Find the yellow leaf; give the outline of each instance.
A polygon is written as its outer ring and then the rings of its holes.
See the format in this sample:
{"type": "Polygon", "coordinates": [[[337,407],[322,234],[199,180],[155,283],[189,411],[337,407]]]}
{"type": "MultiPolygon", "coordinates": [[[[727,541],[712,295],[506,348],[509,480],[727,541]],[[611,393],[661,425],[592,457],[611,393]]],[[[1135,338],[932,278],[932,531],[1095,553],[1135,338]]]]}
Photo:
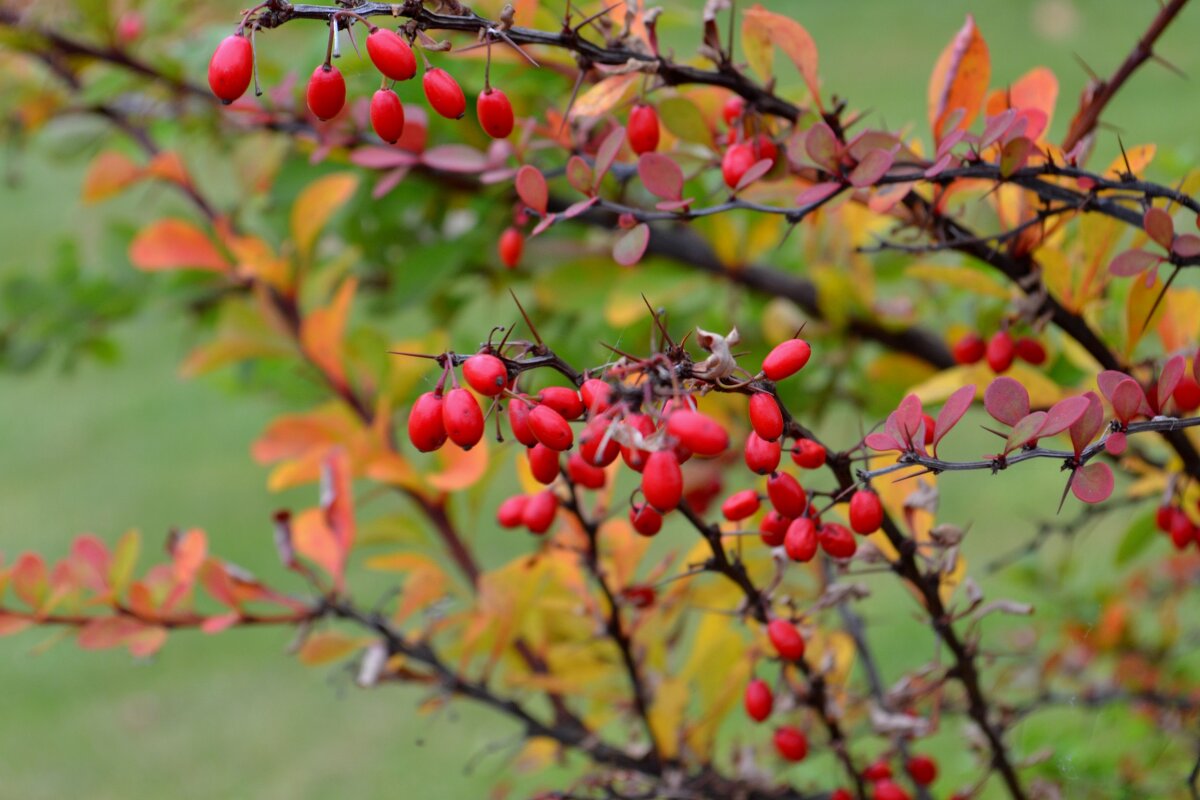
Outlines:
{"type": "Polygon", "coordinates": [[[710,753],[715,735],[723,719],[736,704],[750,675],[751,665],[750,659],[736,657],[745,651],[746,643],[739,628],[728,625],[728,619],[722,616],[710,614],[703,616],[696,633],[688,660],[680,672],[680,677],[687,681],[692,695],[697,699],[697,708],[702,709],[703,717],[686,732],[690,748],[703,758],[710,753]]]}
{"type": "Polygon", "coordinates": [[[915,264],[905,268],[905,275],[911,278],[938,283],[984,296],[1005,300],[1010,296],[1007,287],[982,271],[970,267],[938,264],[915,264]]]}
{"type": "Polygon", "coordinates": [[[349,278],[343,282],[329,306],[312,311],[303,321],[301,332],[301,342],[307,356],[335,385],[347,386],[343,362],[343,340],[346,322],[357,285],[357,279],[349,278]]]}
{"type": "Polygon", "coordinates": [[[817,104],[820,108],[818,73],[818,53],[816,45],[811,36],[801,24],[790,17],[771,12],[756,4],[745,12],[744,25],[751,26],[762,33],[755,33],[756,37],[765,34],[775,46],[784,52],[798,70],[817,104]]]}
{"type": "Polygon", "coordinates": [[[1144,276],[1138,276],[1130,281],[1128,295],[1126,301],[1126,341],[1124,353],[1127,360],[1131,357],[1137,344],[1148,329],[1157,324],[1164,314],[1164,303],[1155,305],[1164,288],[1163,284],[1156,272],[1152,272],[1152,282],[1148,285],[1144,276]],[[1149,316],[1154,307],[1153,317],[1149,316]]]}
{"type": "Polygon", "coordinates": [[[1200,291],[1193,288],[1173,288],[1163,300],[1164,310],[1158,325],[1158,333],[1163,345],[1163,351],[1170,353],[1190,347],[1200,336],[1200,291]]]}
{"type": "Polygon", "coordinates": [[[140,167],[127,157],[120,153],[112,151],[103,151],[90,164],[83,183],[82,198],[85,203],[93,203],[114,196],[143,177],[140,167]]]}
{"type": "Polygon", "coordinates": [[[316,666],[339,660],[348,656],[368,644],[370,640],[363,637],[352,637],[336,631],[320,631],[312,634],[306,638],[298,653],[298,661],[308,666],[316,666]]]}
{"type": "Polygon", "coordinates": [[[358,184],[358,177],[355,173],[344,172],[328,175],[315,181],[303,190],[293,206],[291,214],[291,225],[292,233],[297,249],[303,257],[309,254],[318,234],[335,212],[353,196],[358,184]]]}
{"type": "Polygon", "coordinates": [[[1152,161],[1156,152],[1156,144],[1144,144],[1125,149],[1125,153],[1116,157],[1104,173],[1104,177],[1118,179],[1125,173],[1129,172],[1138,177],[1152,161]]]}
{"type": "Polygon", "coordinates": [[[679,754],[684,712],[690,700],[690,694],[686,680],[676,677],[665,677],[657,688],[649,714],[650,726],[660,747],[661,755],[668,759],[675,758],[679,754]]]}
{"type": "Polygon", "coordinates": [[[631,72],[602,79],[577,98],[571,110],[571,115],[575,118],[599,116],[607,112],[623,101],[641,79],[641,73],[631,72]]]}
{"type": "Polygon", "coordinates": [[[940,577],[938,591],[943,606],[948,606],[955,591],[967,574],[967,560],[960,550],[957,555],[952,569],[948,572],[943,572],[940,577]]]}
{"type": "Polygon", "coordinates": [[[129,259],[136,268],[151,271],[192,268],[221,272],[228,271],[230,265],[216,247],[200,229],[185,220],[168,218],[153,223],[140,231],[131,244],[129,251],[129,259]]]}
{"type": "Polygon", "coordinates": [[[975,24],[973,17],[968,15],[965,24],[942,52],[935,66],[928,89],[929,122],[936,141],[955,130],[968,128],[976,116],[985,97],[990,77],[990,58],[987,45],[975,24]],[[956,113],[959,119],[952,127],[948,127],[956,113]]]}

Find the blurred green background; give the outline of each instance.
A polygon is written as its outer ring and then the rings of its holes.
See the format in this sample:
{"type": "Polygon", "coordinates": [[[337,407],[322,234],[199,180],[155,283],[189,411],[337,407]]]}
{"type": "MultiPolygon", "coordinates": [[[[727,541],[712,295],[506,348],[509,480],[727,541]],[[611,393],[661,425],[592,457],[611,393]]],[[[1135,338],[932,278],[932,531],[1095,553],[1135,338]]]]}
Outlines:
{"type": "MultiPolygon", "coordinates": [[[[179,634],[149,663],[132,663],[124,652],[82,653],[69,644],[36,653],[48,634],[35,631],[0,643],[0,798],[298,798],[341,797],[476,798],[509,779],[510,746],[465,769],[472,757],[507,742],[515,730],[494,716],[463,705],[432,715],[417,715],[420,693],[407,690],[356,691],[341,668],[305,669],[284,655],[287,631],[247,630],[214,637],[179,634]]],[[[0,373],[0,550],[10,557],[27,548],[58,556],[76,534],[89,530],[111,541],[127,528],[140,527],[154,548],[171,526],[203,526],[218,552],[264,575],[276,573],[268,516],[279,506],[311,502],[308,496],[274,497],[265,490],[265,471],[249,458],[249,444],[281,406],[270,398],[232,391],[228,375],[185,383],[176,366],[200,334],[176,312],[153,306],[117,331],[121,357],[113,366],[89,362],[71,372],[0,373]]],[[[1062,86],[1053,130],[1062,132],[1086,79],[1075,54],[1102,75],[1112,72],[1158,7],[1152,0],[999,0],[936,4],[921,0],[791,1],[767,4],[793,14],[809,28],[820,49],[823,86],[892,126],[913,123],[923,131],[926,81],[937,54],[970,11],[990,44],[995,86],[1041,64],[1053,68],[1062,86]]],[[[37,141],[32,147],[0,149],[0,168],[15,179],[2,190],[0,275],[43,274],[59,259],[63,241],[74,242],[85,273],[119,274],[130,269],[107,232],[111,226],[136,226],[147,203],[163,208],[174,201],[160,189],[104,206],[83,208],[77,197],[90,152],[71,155],[37,141]]],[[[967,552],[975,564],[1025,538],[1028,520],[1052,516],[1060,485],[1050,467],[1007,474],[1002,492],[983,473],[944,478],[942,520],[974,525],[967,552]]],[[[1153,140],[1160,146],[1159,173],[1173,178],[1198,159],[1200,104],[1195,84],[1153,64],[1143,69],[1105,115],[1129,145],[1153,140]]],[[[1095,774],[1122,753],[1138,750],[1138,724],[1122,711],[1079,715],[1069,711],[1045,715],[1022,726],[1015,742],[1024,754],[1055,744],[1054,769],[1064,776],[1095,774]]],[[[887,654],[892,675],[931,656],[926,637],[915,652],[907,628],[910,606],[894,588],[882,585],[865,607],[877,649],[887,654]]],[[[1128,516],[1118,514],[1083,540],[1090,557],[1061,575],[1064,585],[1085,585],[1106,571],[1128,516]]],[[[1161,53],[1189,76],[1200,72],[1200,9],[1189,8],[1165,39],[1161,53]]],[[[681,23],[697,16],[700,1],[669,4],[664,20],[680,53],[688,48],[681,23]]],[[[1019,569],[1001,581],[987,581],[988,592],[1021,600],[1032,592],[1019,569]]],[[[554,772],[517,781],[518,796],[559,783],[554,772]]],[[[225,29],[196,32],[197,69],[225,29]]],[[[1100,149],[1115,153],[1115,134],[1104,131],[1100,149]]],[[[947,723],[940,740],[954,742],[958,723],[947,723]]],[[[146,3],[154,14],[170,13],[167,3],[146,3]]]]}

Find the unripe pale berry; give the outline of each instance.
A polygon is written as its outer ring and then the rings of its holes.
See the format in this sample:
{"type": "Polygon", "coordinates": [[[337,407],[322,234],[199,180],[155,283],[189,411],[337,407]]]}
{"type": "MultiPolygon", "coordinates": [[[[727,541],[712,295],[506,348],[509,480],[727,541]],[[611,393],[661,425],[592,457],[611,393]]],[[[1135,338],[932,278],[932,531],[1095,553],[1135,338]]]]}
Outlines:
{"type": "Polygon", "coordinates": [[[429,68],[423,76],[423,86],[426,97],[431,107],[440,115],[449,119],[459,119],[464,116],[466,108],[465,95],[456,80],[445,70],[438,68],[429,68]]]}
{"type": "Polygon", "coordinates": [[[952,347],[952,355],[957,364],[968,365],[976,363],[983,359],[986,355],[987,345],[981,337],[974,333],[968,333],[956,341],[952,347]]]}
{"type": "Polygon", "coordinates": [[[213,53],[208,70],[209,85],[214,94],[225,104],[232,103],[243,95],[251,83],[253,72],[253,48],[248,38],[240,35],[230,35],[221,42],[213,53]]]}
{"type": "Polygon", "coordinates": [[[727,520],[734,521],[745,519],[756,513],[760,506],[760,500],[757,493],[751,489],[747,489],[735,493],[725,500],[722,506],[722,514],[727,520]]]}
{"type": "Polygon", "coordinates": [[[989,341],[986,347],[986,359],[992,370],[998,374],[1005,372],[1010,368],[1013,362],[1015,353],[1015,346],[1011,335],[1006,331],[998,331],[989,341]]]}
{"type": "Polygon", "coordinates": [[[529,425],[530,407],[526,402],[527,398],[524,394],[509,401],[508,410],[510,429],[514,438],[527,447],[531,447],[539,443],[534,435],[529,425]]]}
{"type": "Polygon", "coordinates": [[[423,452],[431,452],[441,447],[447,439],[447,435],[443,420],[443,397],[433,392],[426,392],[419,396],[414,403],[409,415],[408,430],[410,441],[417,450],[423,452]]]}
{"type": "Polygon", "coordinates": [[[816,523],[810,517],[801,517],[792,521],[787,530],[784,541],[785,551],[791,560],[803,563],[810,562],[818,550],[818,540],[816,523]]]}
{"type": "Polygon", "coordinates": [[[377,69],[387,78],[399,81],[408,80],[415,76],[417,68],[416,60],[410,45],[393,30],[378,28],[366,37],[366,45],[369,57],[377,69]]]}
{"type": "Polygon", "coordinates": [[[767,625],[767,633],[773,647],[781,658],[788,661],[798,661],[804,656],[805,644],[803,637],[793,624],[783,619],[774,619],[767,625]]]}
{"type": "Polygon", "coordinates": [[[646,461],[642,476],[642,492],[648,503],[661,512],[667,512],[677,507],[682,497],[683,481],[678,458],[673,451],[657,451],[650,454],[646,461]]]}
{"type": "Polygon", "coordinates": [[[446,393],[442,406],[445,429],[450,440],[464,449],[469,449],[479,442],[483,435],[484,425],[483,415],[478,402],[468,389],[456,388],[446,393]]]}
{"type": "Polygon", "coordinates": [[[850,501],[848,514],[851,527],[856,532],[864,535],[873,533],[881,528],[884,512],[878,493],[868,489],[860,489],[853,494],[850,501]]]}
{"type": "Polygon", "coordinates": [[[853,534],[848,528],[837,523],[827,523],[818,528],[818,542],[823,550],[832,557],[842,559],[852,557],[857,549],[857,544],[853,534]]]}
{"type": "Polygon", "coordinates": [[[802,369],[807,363],[811,355],[811,347],[807,342],[801,339],[791,339],[777,345],[764,359],[762,367],[765,376],[771,380],[778,381],[787,378],[802,369]]]}
{"type": "Polygon", "coordinates": [[[773,395],[763,392],[752,394],[749,403],[749,419],[756,434],[764,440],[773,441],[779,438],[783,434],[784,424],[782,413],[776,400],[773,395]]]}
{"type": "Polygon", "coordinates": [[[564,451],[570,448],[573,443],[573,433],[569,424],[563,416],[553,409],[546,405],[537,405],[530,411],[528,420],[530,430],[537,441],[556,451],[564,451]]]}
{"type": "Polygon", "coordinates": [[[630,511],[630,521],[635,531],[640,534],[648,537],[653,536],[660,531],[663,523],[662,515],[647,503],[631,504],[630,511]]]}
{"type": "Polygon", "coordinates": [[[540,483],[546,485],[553,483],[559,475],[559,463],[558,452],[540,443],[528,449],[527,454],[529,466],[534,479],[540,483]]]}
{"type": "Polygon", "coordinates": [[[744,697],[744,706],[748,716],[756,722],[762,722],[769,717],[773,707],[773,695],[769,686],[766,682],[760,679],[753,679],[747,685],[744,697]]]}
{"type": "Polygon", "coordinates": [[[784,516],[771,509],[763,518],[760,524],[760,533],[762,541],[768,546],[777,547],[785,543],[786,534],[793,519],[784,516]]]}
{"type": "Polygon", "coordinates": [[[500,90],[489,88],[477,97],[477,115],[482,128],[491,138],[500,139],[508,137],[512,132],[514,125],[514,116],[512,106],[506,95],[500,90]]]}
{"type": "Polygon", "coordinates": [[[399,140],[404,131],[404,112],[403,105],[396,93],[388,89],[379,89],[373,95],[370,106],[370,118],[373,130],[384,141],[393,144],[399,140]]]}
{"type": "Polygon", "coordinates": [[[627,128],[627,138],[632,150],[639,155],[656,150],[658,146],[660,137],[660,130],[658,116],[652,107],[645,105],[637,105],[631,111],[627,128]]]}
{"type": "Polygon", "coordinates": [[[502,232],[498,242],[498,252],[502,263],[509,269],[514,269],[519,263],[523,253],[525,238],[521,231],[514,227],[509,227],[502,232]]]}
{"type": "Polygon", "coordinates": [[[764,440],[752,431],[747,437],[744,452],[745,463],[750,470],[758,474],[763,475],[773,472],[778,467],[782,451],[781,443],[777,440],[772,442],[764,440]]]}
{"type": "Polygon", "coordinates": [[[570,388],[558,386],[543,388],[538,394],[538,398],[541,403],[551,408],[567,420],[575,420],[581,418],[584,412],[584,404],[577,391],[570,388]]]}
{"type": "Polygon", "coordinates": [[[810,439],[798,439],[792,450],[792,460],[798,466],[805,469],[816,469],[824,465],[826,460],[826,450],[822,445],[810,439]]]}
{"type": "Polygon", "coordinates": [[[780,514],[794,519],[801,516],[807,507],[808,503],[806,494],[800,483],[792,475],[785,473],[774,473],[767,480],[767,495],[772,505],[780,514]]]}
{"type": "Polygon", "coordinates": [[[528,502],[528,497],[524,495],[515,495],[504,500],[497,509],[497,521],[503,528],[516,528],[523,523],[524,510],[528,502]]]}
{"type": "Polygon", "coordinates": [[[529,497],[523,512],[522,521],[526,528],[536,534],[541,534],[546,532],[553,522],[558,506],[557,496],[550,490],[545,490],[529,497]]]}
{"type": "Polygon", "coordinates": [[[467,383],[476,391],[485,396],[495,396],[500,394],[504,391],[508,378],[507,368],[501,359],[494,355],[486,353],[478,353],[468,358],[462,365],[463,376],[467,383]]]}
{"type": "Polygon", "coordinates": [[[783,726],[776,730],[773,737],[773,742],[776,750],[781,757],[790,762],[797,762],[802,760],[806,757],[808,748],[806,735],[801,731],[793,726],[783,726]]]}
{"type": "Polygon", "coordinates": [[[568,458],[567,471],[570,478],[574,483],[588,489],[597,490],[604,487],[606,480],[606,475],[602,468],[589,464],[584,458],[581,453],[576,451],[568,458]]]}
{"type": "Polygon", "coordinates": [[[729,443],[729,436],[725,429],[716,421],[699,412],[686,410],[673,413],[667,421],[667,432],[693,453],[703,456],[716,456],[725,450],[729,443]]]}

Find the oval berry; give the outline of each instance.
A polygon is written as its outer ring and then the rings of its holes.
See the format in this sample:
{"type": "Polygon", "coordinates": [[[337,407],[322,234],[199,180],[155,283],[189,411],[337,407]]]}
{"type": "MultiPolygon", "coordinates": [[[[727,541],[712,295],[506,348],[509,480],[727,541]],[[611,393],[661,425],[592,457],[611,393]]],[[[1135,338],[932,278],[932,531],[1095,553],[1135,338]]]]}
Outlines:
{"type": "Polygon", "coordinates": [[[1179,411],[1183,413],[1191,413],[1200,408],[1200,384],[1191,375],[1186,375],[1181,378],[1174,391],[1172,396],[1179,411]]]}
{"type": "Polygon", "coordinates": [[[745,108],[745,101],[740,95],[733,95],[726,100],[722,107],[722,116],[727,126],[732,127],[739,118],[743,115],[745,108]]]}
{"type": "Polygon", "coordinates": [[[832,557],[842,559],[853,557],[857,549],[857,544],[853,534],[848,528],[836,523],[828,523],[818,528],[818,541],[822,549],[832,557]]]}
{"type": "Polygon", "coordinates": [[[306,97],[309,110],[320,120],[325,121],[334,118],[344,107],[346,96],[346,85],[341,73],[335,66],[322,64],[315,69],[310,78],[307,88],[306,97]]]}
{"type": "Polygon", "coordinates": [[[1173,543],[1177,550],[1184,550],[1196,535],[1196,528],[1184,511],[1178,510],[1174,516],[1171,522],[1169,534],[1173,543]]]}
{"type": "Polygon", "coordinates": [[[541,390],[537,395],[541,403],[551,408],[567,420],[576,420],[583,416],[584,404],[578,393],[574,389],[557,386],[552,386],[541,390]]]}
{"type": "Polygon", "coordinates": [[[467,383],[476,391],[485,396],[495,396],[501,394],[504,390],[508,380],[508,371],[503,361],[496,356],[486,353],[479,353],[468,358],[462,365],[463,376],[467,383]]]}
{"type": "Polygon", "coordinates": [[[753,679],[747,685],[744,697],[744,706],[748,716],[756,722],[762,722],[770,716],[773,706],[773,695],[769,686],[766,682],[760,679],[753,679]]]}
{"type": "Polygon", "coordinates": [[[767,495],[773,507],[782,515],[793,519],[801,516],[805,511],[808,505],[808,499],[802,486],[794,477],[786,473],[774,473],[767,480],[767,495]]]}
{"type": "Polygon", "coordinates": [[[805,642],[798,629],[788,621],[781,619],[774,619],[767,626],[768,637],[773,647],[781,658],[790,661],[798,661],[803,657],[805,650],[805,642]]]}
{"type": "Polygon", "coordinates": [[[541,534],[546,532],[553,522],[558,506],[558,497],[550,490],[545,490],[529,497],[523,511],[522,520],[525,527],[535,534],[541,534]]]}
{"type": "Polygon", "coordinates": [[[637,533],[648,537],[653,536],[661,530],[663,519],[661,514],[647,503],[640,503],[630,506],[630,522],[637,533]]]}
{"type": "Polygon", "coordinates": [[[916,755],[908,759],[906,766],[906,770],[915,783],[921,786],[929,786],[935,781],[938,773],[936,762],[930,756],[916,755]]]}
{"type": "Polygon", "coordinates": [[[727,148],[722,158],[721,169],[724,182],[731,189],[736,189],[745,174],[758,160],[755,156],[753,147],[749,143],[742,142],[733,144],[727,148]]]}
{"type": "Polygon", "coordinates": [[[521,231],[514,227],[509,227],[502,232],[498,242],[498,252],[501,262],[509,269],[514,269],[519,263],[523,254],[525,238],[521,231]]]}
{"type": "Polygon", "coordinates": [[[987,345],[981,337],[974,333],[968,333],[956,341],[952,347],[952,355],[956,363],[963,365],[970,365],[980,361],[986,356],[987,345]]]}
{"type": "Polygon", "coordinates": [[[408,80],[414,77],[417,69],[416,59],[410,45],[399,35],[390,29],[378,28],[366,36],[366,45],[369,57],[376,68],[387,78],[398,81],[408,80]]]}
{"type": "Polygon", "coordinates": [[[447,435],[443,420],[443,396],[433,392],[426,392],[419,396],[414,403],[409,415],[408,424],[408,433],[411,443],[419,452],[430,452],[438,449],[446,442],[447,435]]]}
{"type": "Polygon", "coordinates": [[[873,790],[873,800],[911,800],[910,795],[896,783],[889,779],[885,779],[876,783],[873,790]]]}
{"type": "Polygon", "coordinates": [[[446,393],[442,406],[445,429],[450,440],[464,449],[469,449],[479,442],[483,435],[484,427],[483,415],[477,400],[466,388],[455,388],[446,393]]]}
{"type": "Polygon", "coordinates": [[[423,76],[423,86],[426,97],[431,107],[440,115],[449,119],[459,119],[464,116],[466,108],[465,95],[456,80],[445,70],[438,68],[429,68],[423,76]]]}
{"type": "Polygon", "coordinates": [[[482,129],[491,137],[497,139],[507,138],[511,133],[514,127],[514,113],[510,102],[507,97],[502,91],[492,88],[480,94],[477,99],[477,115],[482,129]]]}
{"type": "Polygon", "coordinates": [[[790,525],[793,520],[780,514],[774,510],[770,510],[763,518],[760,524],[760,535],[763,543],[771,547],[777,547],[785,543],[786,535],[790,525]]]}
{"type": "Polygon", "coordinates": [[[1045,363],[1047,356],[1044,346],[1036,339],[1029,337],[1022,337],[1015,342],[1014,349],[1015,356],[1035,366],[1039,366],[1045,363]]]}
{"type": "Polygon", "coordinates": [[[232,103],[243,95],[251,83],[253,72],[253,48],[248,38],[240,35],[230,35],[221,41],[211,57],[208,70],[208,80],[212,92],[226,105],[232,103]]]}
{"type": "Polygon", "coordinates": [[[658,115],[652,107],[645,105],[637,105],[632,110],[630,114],[626,132],[628,141],[632,150],[639,155],[656,150],[658,146],[660,137],[660,129],[658,115]]]}
{"type": "Polygon", "coordinates": [[[866,535],[873,533],[881,527],[884,514],[882,503],[877,493],[868,489],[859,489],[852,495],[849,505],[849,519],[851,527],[857,533],[866,535]]]}
{"type": "Polygon", "coordinates": [[[599,467],[605,467],[612,463],[620,454],[620,446],[609,433],[609,427],[611,423],[607,420],[598,418],[593,420],[586,425],[580,436],[580,455],[588,465],[599,467]]]}
{"type": "Polygon", "coordinates": [[[891,778],[893,774],[891,767],[886,760],[877,760],[866,767],[863,772],[863,778],[871,783],[891,778]]]}
{"type": "Polygon", "coordinates": [[[678,457],[671,451],[657,451],[650,454],[646,461],[642,476],[642,492],[648,503],[661,512],[667,512],[677,507],[682,497],[683,482],[678,457]]]}
{"type": "Polygon", "coordinates": [[[811,355],[811,347],[806,341],[799,339],[791,339],[777,345],[767,356],[763,361],[762,370],[766,377],[774,381],[782,380],[796,373],[806,365],[811,355]]]}
{"type": "Polygon", "coordinates": [[[761,475],[766,475],[777,469],[781,457],[782,447],[779,441],[770,442],[763,439],[752,431],[747,438],[744,451],[745,463],[750,470],[761,475]]]}
{"type": "Polygon", "coordinates": [[[529,499],[524,495],[515,495],[504,500],[497,509],[497,521],[504,528],[515,528],[523,524],[524,511],[529,499]]]}
{"type": "Polygon", "coordinates": [[[379,89],[373,95],[370,106],[369,114],[373,130],[383,141],[393,144],[398,141],[403,133],[404,125],[404,111],[402,102],[395,92],[388,89],[379,89]]]}
{"type": "MultiPolygon", "coordinates": [[[[633,446],[621,445],[621,455],[626,465],[635,471],[643,472],[649,452],[633,446]]],[[[647,437],[653,434],[655,430],[654,422],[649,416],[642,414],[634,414],[625,417],[623,423],[643,437],[647,437]]]]}
{"type": "Polygon", "coordinates": [[[522,394],[510,401],[508,407],[509,424],[513,437],[529,448],[539,443],[534,435],[529,425],[529,419],[531,407],[526,401],[528,396],[522,394]]]}
{"type": "Polygon", "coordinates": [[[575,452],[568,458],[567,471],[570,478],[574,483],[588,489],[597,490],[604,487],[606,480],[606,475],[602,468],[589,464],[579,452],[575,452]]]}
{"type": "Polygon", "coordinates": [[[790,762],[797,762],[802,760],[806,757],[808,748],[806,737],[802,731],[792,726],[783,726],[776,730],[773,737],[773,742],[776,750],[781,757],[790,762]]]}
{"type": "Polygon", "coordinates": [[[760,506],[760,500],[758,494],[753,489],[747,489],[735,493],[725,500],[722,506],[722,514],[727,520],[734,521],[745,519],[756,513],[760,506]]]}
{"type": "Polygon", "coordinates": [[[667,421],[667,432],[693,453],[703,456],[717,456],[728,447],[729,441],[728,433],[718,422],[699,412],[686,410],[673,413],[667,421]]]}
{"type": "Polygon", "coordinates": [[[573,443],[573,433],[569,424],[563,416],[547,405],[537,405],[530,411],[528,421],[530,430],[538,442],[556,451],[564,451],[570,448],[573,443]]]}
{"type": "Polygon", "coordinates": [[[539,443],[527,450],[527,456],[530,469],[535,480],[544,485],[548,485],[554,482],[559,474],[559,460],[557,451],[539,443]]]}
{"type": "Polygon", "coordinates": [[[774,441],[782,435],[784,427],[783,415],[776,400],[773,395],[763,392],[759,392],[752,395],[749,402],[749,417],[751,425],[758,436],[766,441],[774,441]]]}
{"type": "Polygon", "coordinates": [[[613,401],[613,389],[607,382],[593,377],[584,381],[579,390],[586,411],[590,414],[601,414],[611,408],[613,401]]]}
{"type": "Polygon", "coordinates": [[[792,450],[792,460],[796,465],[806,469],[816,469],[824,465],[826,461],[826,450],[822,445],[810,439],[797,439],[792,450]]]}
{"type": "Polygon", "coordinates": [[[803,563],[811,561],[816,554],[818,547],[818,540],[816,524],[813,519],[806,517],[801,517],[792,521],[787,530],[784,541],[785,551],[791,560],[803,563]]]}
{"type": "Polygon", "coordinates": [[[1011,335],[1006,331],[998,331],[989,341],[986,347],[986,359],[991,369],[998,374],[1005,372],[1010,368],[1013,362],[1015,353],[1015,346],[1011,335]]]}

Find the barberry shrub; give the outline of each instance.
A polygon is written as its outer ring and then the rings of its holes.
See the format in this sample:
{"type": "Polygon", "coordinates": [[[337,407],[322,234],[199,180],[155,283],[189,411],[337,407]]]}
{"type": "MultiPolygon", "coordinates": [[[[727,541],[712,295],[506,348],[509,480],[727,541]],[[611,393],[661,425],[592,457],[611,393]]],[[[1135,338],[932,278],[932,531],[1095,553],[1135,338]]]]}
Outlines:
{"type": "MultiPolygon", "coordinates": [[[[1052,71],[1035,65],[1013,82],[993,80],[988,41],[969,15],[940,53],[928,53],[927,105],[892,129],[826,84],[802,8],[712,2],[692,7],[520,2],[302,5],[268,0],[213,26],[208,66],[155,45],[160,18],[79,11],[90,22],[77,28],[58,7],[0,12],[10,50],[12,124],[35,140],[59,117],[90,114],[111,128],[81,187],[87,204],[138,191],[170,191],[179,211],[145,203],[126,260],[166,284],[161,296],[193,314],[203,339],[183,361],[188,376],[222,371],[288,405],[251,446],[276,491],[308,486],[315,502],[260,521],[257,540],[278,554],[276,569],[258,577],[224,559],[206,531],[181,526],[147,567],[140,534],[79,536],[66,554],[22,553],[0,563],[0,635],[56,626],[86,649],[122,648],[146,660],[188,629],[215,636],[242,625],[292,628],[301,663],[346,665],[341,679],[367,691],[398,681],[424,689],[426,713],[450,703],[478,704],[519,725],[519,755],[505,769],[527,773],[538,797],[918,798],[1180,796],[1197,788],[1194,588],[1200,576],[1200,295],[1188,274],[1200,261],[1198,174],[1108,130],[1109,104],[1153,58],[1187,0],[1155,9],[1125,60],[1071,103],[1052,71]],[[1038,718],[1064,706],[1136,732],[1107,745],[1094,720],[1038,718]],[[207,173],[214,152],[238,171],[237,193],[207,173]],[[1121,510],[1104,545],[1077,535],[1121,510]],[[572,755],[559,786],[541,771],[572,755]],[[381,495],[404,504],[401,518],[378,510],[381,495]],[[1074,729],[1092,758],[1064,752],[1074,729]],[[1014,499],[1026,493],[1048,501],[1039,513],[1014,499]]],[[[46,340],[86,355],[116,319],[111,294],[136,306],[139,290],[105,287],[86,334],[51,333],[46,340]]],[[[16,350],[23,328],[0,329],[0,355],[16,350]]]]}

